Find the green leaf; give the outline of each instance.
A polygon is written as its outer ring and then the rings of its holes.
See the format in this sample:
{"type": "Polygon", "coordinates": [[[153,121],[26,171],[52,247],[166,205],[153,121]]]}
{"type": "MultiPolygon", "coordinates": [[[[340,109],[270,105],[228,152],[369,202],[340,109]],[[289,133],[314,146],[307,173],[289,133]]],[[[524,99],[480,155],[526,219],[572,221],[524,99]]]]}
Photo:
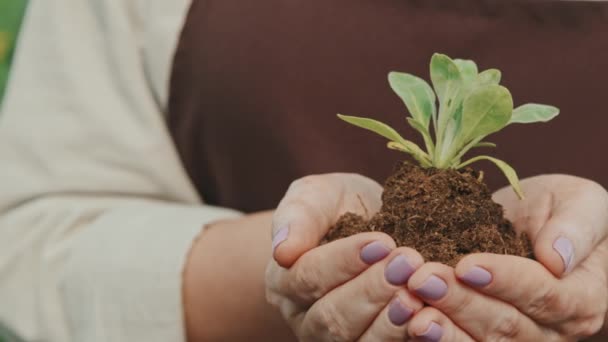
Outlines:
{"type": "Polygon", "coordinates": [[[394,129],[387,125],[379,121],[367,118],[357,117],[353,116],[349,116],[338,114],[337,116],[341,119],[353,125],[369,130],[378,134],[390,140],[395,142],[402,143],[407,141],[398,134],[394,129]]]}
{"type": "Polygon", "coordinates": [[[476,83],[478,87],[482,86],[493,85],[499,85],[501,80],[501,74],[500,70],[496,69],[488,69],[482,72],[477,76],[476,83]]]}
{"type": "MultiPolygon", "coordinates": [[[[495,69],[489,69],[477,75],[477,67],[471,60],[472,65],[465,63],[468,61],[456,60],[454,61],[461,63],[459,67],[462,71],[466,68],[473,69],[475,73],[472,79],[468,78],[468,82],[464,80],[462,87],[455,100],[459,105],[452,116],[449,120],[443,137],[441,155],[439,156],[440,162],[445,162],[444,157],[448,155],[453,155],[455,147],[453,143],[461,128],[461,124],[463,107],[462,101],[465,98],[475,90],[490,85],[500,83],[501,74],[499,70],[495,69]]],[[[469,69],[469,77],[471,77],[472,71],[469,69]]]]}
{"type": "MultiPolygon", "coordinates": [[[[453,143],[459,132],[461,127],[462,114],[463,107],[461,103],[456,109],[451,118],[449,118],[444,134],[443,138],[442,151],[441,150],[442,156],[446,154],[450,149],[452,147],[453,143]]],[[[465,91],[467,89],[462,89],[461,94],[459,94],[457,100],[460,100],[462,96],[462,91],[465,91]]]]}
{"type": "Polygon", "coordinates": [[[475,62],[471,60],[455,59],[454,62],[458,67],[461,74],[462,78],[465,83],[471,83],[477,78],[478,74],[478,68],[475,62]]]}
{"type": "Polygon", "coordinates": [[[450,118],[448,122],[445,130],[441,147],[441,151],[435,151],[441,155],[439,157],[445,156],[450,150],[453,144],[453,142],[457,135],[457,133],[460,127],[460,118],[456,116],[458,116],[461,111],[457,111],[454,115],[454,117],[450,118]]]}
{"type": "Polygon", "coordinates": [[[520,199],[524,199],[524,194],[519,183],[519,179],[515,170],[509,165],[505,162],[501,160],[492,157],[486,156],[478,156],[464,162],[457,167],[457,169],[470,165],[470,164],[480,160],[487,160],[492,162],[501,170],[508,180],[511,185],[513,189],[520,199]]]}
{"type": "MultiPolygon", "coordinates": [[[[463,110],[462,102],[453,115],[454,123],[450,121],[446,130],[444,139],[442,142],[442,147],[440,152],[436,152],[436,161],[439,167],[445,167],[447,162],[448,165],[453,165],[453,163],[459,163],[460,158],[470,149],[475,145],[468,142],[454,139],[455,135],[462,136],[458,133],[464,126],[461,121],[461,114],[463,110]],[[459,157],[451,157],[457,155],[459,157]],[[461,151],[458,149],[464,149],[461,151]]],[[[480,73],[472,83],[464,84],[457,98],[456,102],[461,102],[476,91],[492,85],[498,85],[501,79],[501,72],[497,69],[489,69],[480,73]]],[[[470,141],[473,142],[475,138],[470,141]]],[[[479,142],[481,138],[476,143],[479,142]]]]}
{"type": "Polygon", "coordinates": [[[430,158],[419,146],[414,143],[410,141],[405,140],[405,141],[401,143],[395,142],[389,142],[386,146],[390,149],[396,150],[410,154],[415,159],[424,167],[429,167],[433,165],[430,158]]]}
{"type": "Polygon", "coordinates": [[[513,110],[513,114],[509,123],[524,123],[545,122],[549,121],[556,117],[560,112],[558,108],[552,106],[540,104],[528,103],[530,104],[525,104],[513,110]]]}
{"type": "Polygon", "coordinates": [[[430,133],[427,128],[425,128],[423,124],[412,118],[407,118],[407,120],[408,124],[422,135],[429,155],[432,157],[434,150],[435,147],[430,133]]]}
{"type": "Polygon", "coordinates": [[[485,147],[496,148],[497,145],[495,143],[487,142],[479,142],[472,147],[474,148],[478,148],[485,147]]]}
{"type": "Polygon", "coordinates": [[[433,86],[441,103],[446,102],[459,88],[462,82],[462,77],[459,69],[455,62],[449,57],[445,55],[436,53],[432,57],[430,67],[430,73],[433,86]]]}
{"type": "Polygon", "coordinates": [[[408,74],[396,72],[390,72],[388,77],[389,83],[394,92],[400,97],[408,109],[414,119],[419,122],[428,130],[429,123],[431,118],[436,116],[435,94],[429,84],[421,78],[408,74]]]}
{"type": "Polygon", "coordinates": [[[511,118],[513,107],[513,102],[510,92],[504,87],[497,85],[491,85],[486,87],[476,89],[464,100],[462,117],[461,130],[456,140],[458,148],[479,137],[486,136],[499,130],[506,126],[511,118]]]}
{"type": "Polygon", "coordinates": [[[374,132],[392,141],[388,143],[388,148],[399,150],[411,154],[423,167],[427,167],[431,166],[431,160],[428,154],[421,149],[418,145],[401,137],[393,128],[381,122],[371,119],[338,114],[339,118],[351,124],[374,132]]]}
{"type": "Polygon", "coordinates": [[[434,54],[431,60],[430,69],[431,79],[440,104],[438,121],[436,129],[436,136],[437,140],[435,158],[436,163],[440,159],[444,144],[444,137],[448,124],[460,105],[463,89],[463,80],[459,69],[455,62],[447,56],[442,54],[434,54]]]}

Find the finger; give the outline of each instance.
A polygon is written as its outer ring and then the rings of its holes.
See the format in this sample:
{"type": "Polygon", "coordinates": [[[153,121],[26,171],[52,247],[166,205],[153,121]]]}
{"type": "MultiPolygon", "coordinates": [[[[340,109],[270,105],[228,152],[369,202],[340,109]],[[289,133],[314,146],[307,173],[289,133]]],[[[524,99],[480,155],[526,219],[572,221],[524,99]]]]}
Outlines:
{"type": "Polygon", "coordinates": [[[416,341],[435,342],[449,342],[453,341],[464,342],[474,342],[473,338],[461,329],[455,324],[444,314],[435,308],[431,307],[425,307],[412,318],[408,324],[408,335],[416,341]]]}
{"type": "Polygon", "coordinates": [[[608,303],[597,298],[606,298],[606,282],[601,271],[606,255],[593,254],[583,267],[579,267],[570,276],[558,280],[542,265],[532,260],[513,256],[488,254],[474,254],[464,258],[457,266],[455,272],[458,278],[480,292],[512,304],[527,316],[539,324],[554,327],[559,331],[569,336],[590,336],[601,328],[608,303]]]}
{"type": "Polygon", "coordinates": [[[292,183],[274,214],[272,231],[273,241],[273,255],[278,264],[284,267],[289,267],[305,252],[317,246],[319,242],[326,234],[329,228],[334,224],[342,213],[351,212],[368,217],[377,211],[381,205],[381,186],[373,180],[354,174],[326,174],[328,175],[310,176],[298,180],[292,183]]]}
{"type": "MultiPolygon", "coordinates": [[[[395,250],[384,260],[375,264],[357,277],[330,292],[314,304],[303,319],[302,328],[302,336],[314,336],[325,335],[321,340],[340,341],[350,341],[360,337],[386,305],[390,302],[397,290],[404,285],[409,277],[423,262],[422,257],[414,250],[402,247],[395,250]]],[[[408,308],[413,311],[417,308],[408,308]]]]}
{"type": "Polygon", "coordinates": [[[541,264],[529,259],[507,255],[485,254],[472,254],[462,259],[455,268],[455,273],[458,278],[478,291],[485,294],[511,304],[538,323],[543,324],[550,324],[564,319],[567,304],[567,296],[561,294],[559,281],[541,264]]]}
{"type": "Polygon", "coordinates": [[[585,182],[584,185],[562,190],[571,192],[567,195],[563,195],[562,199],[553,203],[550,219],[544,225],[537,236],[534,248],[537,259],[554,274],[558,276],[569,272],[581,262],[586,259],[596,246],[605,239],[608,232],[608,196],[603,188],[593,182],[585,182]]]}
{"type": "Polygon", "coordinates": [[[494,194],[493,199],[505,207],[505,216],[513,222],[518,231],[525,231],[531,238],[534,244],[534,249],[537,259],[554,274],[559,276],[569,272],[577,265],[584,260],[599,243],[605,239],[608,233],[608,195],[605,189],[598,184],[588,180],[572,176],[562,175],[543,175],[522,180],[522,186],[527,196],[525,200],[520,200],[508,189],[502,189],[494,194]]]}
{"type": "Polygon", "coordinates": [[[387,257],[395,247],[395,242],[391,237],[383,233],[375,232],[369,232],[354,235],[348,238],[340,239],[313,249],[304,254],[291,268],[279,270],[275,279],[268,284],[272,291],[279,293],[297,303],[305,306],[311,304],[336,287],[354,278],[373,264],[387,257]]]}
{"type": "Polygon", "coordinates": [[[378,341],[395,342],[400,342],[406,340],[407,334],[407,323],[418,311],[422,309],[422,305],[421,301],[405,290],[401,288],[390,302],[376,318],[368,329],[364,333],[359,340],[361,342],[374,342],[378,341]]]}
{"type": "Polygon", "coordinates": [[[456,279],[453,268],[437,263],[428,263],[417,270],[408,283],[408,288],[430,305],[441,311],[449,317],[451,321],[460,327],[476,340],[498,340],[508,338],[516,340],[533,340],[538,337],[542,337],[542,330],[532,321],[527,317],[523,315],[514,307],[494,298],[486,296],[464,285],[456,279]]]}

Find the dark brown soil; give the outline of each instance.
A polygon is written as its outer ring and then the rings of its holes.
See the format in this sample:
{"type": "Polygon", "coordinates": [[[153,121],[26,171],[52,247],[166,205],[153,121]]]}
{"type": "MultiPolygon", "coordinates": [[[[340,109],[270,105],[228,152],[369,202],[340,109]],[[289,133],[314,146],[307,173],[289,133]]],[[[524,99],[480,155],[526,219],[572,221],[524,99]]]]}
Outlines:
{"type": "Polygon", "coordinates": [[[517,235],[509,221],[503,217],[503,207],[492,201],[489,189],[480,179],[479,173],[469,168],[457,171],[453,170],[424,169],[404,161],[397,166],[393,174],[386,180],[382,197],[383,204],[381,210],[368,221],[357,215],[349,213],[342,216],[326,236],[325,242],[367,231],[382,231],[392,236],[399,246],[407,246],[415,249],[422,254],[426,261],[435,261],[454,266],[463,256],[471,253],[484,252],[532,257],[531,243],[527,237],[517,235]]]}

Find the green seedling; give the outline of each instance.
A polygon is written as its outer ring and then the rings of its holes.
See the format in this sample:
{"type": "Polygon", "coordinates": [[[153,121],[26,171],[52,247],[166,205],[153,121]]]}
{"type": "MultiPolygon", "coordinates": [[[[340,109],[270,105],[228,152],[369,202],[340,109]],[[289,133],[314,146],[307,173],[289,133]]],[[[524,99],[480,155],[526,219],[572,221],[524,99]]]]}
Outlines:
{"type": "Polygon", "coordinates": [[[508,89],[500,85],[501,72],[495,68],[479,72],[476,63],[470,60],[452,59],[444,54],[434,54],[431,59],[430,74],[433,88],[423,79],[409,74],[398,72],[390,72],[388,76],[389,83],[394,92],[402,99],[411,116],[407,118],[408,124],[422,135],[425,146],[425,150],[413,142],[405,139],[394,129],[383,123],[372,119],[338,114],[339,118],[351,124],[374,132],[388,139],[388,147],[409,154],[425,168],[433,167],[440,169],[459,169],[481,160],[487,160],[495,164],[504,174],[514,190],[520,198],[524,197],[516,171],[504,161],[483,154],[464,161],[463,156],[473,148],[482,147],[496,147],[494,143],[484,141],[485,138],[511,124],[522,123],[547,122],[559,114],[559,109],[553,106],[530,103],[514,108],[512,96],[508,89]]]}

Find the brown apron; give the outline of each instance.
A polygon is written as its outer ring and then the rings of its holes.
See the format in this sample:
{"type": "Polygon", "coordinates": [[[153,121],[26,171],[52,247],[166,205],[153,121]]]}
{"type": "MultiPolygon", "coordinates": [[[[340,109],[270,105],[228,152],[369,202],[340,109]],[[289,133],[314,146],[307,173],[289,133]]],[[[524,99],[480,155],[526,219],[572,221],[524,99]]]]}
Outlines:
{"type": "MultiPolygon", "coordinates": [[[[487,139],[498,144],[497,150],[479,151],[505,160],[515,167],[522,178],[540,173],[566,173],[591,178],[608,187],[608,161],[604,152],[608,138],[608,2],[463,0],[455,1],[409,0],[276,0],[254,1],[230,0],[194,0],[176,53],[171,83],[169,126],[187,171],[204,199],[209,203],[250,211],[274,207],[291,181],[307,174],[334,172],[357,172],[382,181],[405,155],[386,149],[384,139],[339,121],[335,113],[372,117],[388,123],[416,142],[422,141],[405,122],[407,111],[399,99],[389,88],[386,77],[390,70],[409,72],[428,79],[428,65],[432,52],[443,52],[453,57],[474,59],[482,69],[493,67],[503,70],[503,83],[512,91],[516,105],[528,102],[547,103],[561,107],[561,115],[549,124],[514,125],[487,139]]],[[[488,184],[495,189],[507,182],[493,165],[480,163],[476,166],[488,172],[488,184]]]]}

